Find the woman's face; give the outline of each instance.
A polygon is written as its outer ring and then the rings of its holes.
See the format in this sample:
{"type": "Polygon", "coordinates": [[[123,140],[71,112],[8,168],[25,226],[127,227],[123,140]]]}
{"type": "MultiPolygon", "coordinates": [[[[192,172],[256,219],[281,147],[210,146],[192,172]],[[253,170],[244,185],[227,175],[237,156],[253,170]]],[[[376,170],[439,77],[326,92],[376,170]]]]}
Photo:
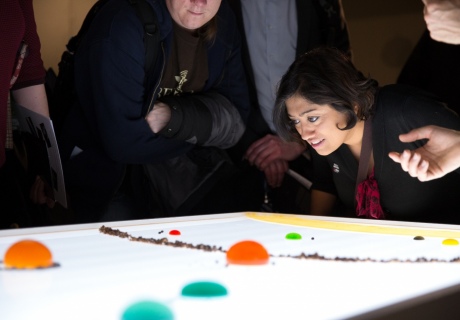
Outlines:
{"type": "Polygon", "coordinates": [[[167,7],[173,19],[177,24],[186,29],[193,30],[200,28],[212,19],[216,14],[221,4],[221,0],[166,0],[167,7]]]}
{"type": "Polygon", "coordinates": [[[296,95],[286,100],[286,104],[288,115],[302,139],[308,143],[321,155],[325,156],[330,154],[339,148],[343,144],[353,144],[361,140],[362,136],[357,135],[355,131],[355,127],[349,130],[338,130],[346,126],[346,116],[328,105],[320,105],[312,103],[302,97],[296,95]]]}

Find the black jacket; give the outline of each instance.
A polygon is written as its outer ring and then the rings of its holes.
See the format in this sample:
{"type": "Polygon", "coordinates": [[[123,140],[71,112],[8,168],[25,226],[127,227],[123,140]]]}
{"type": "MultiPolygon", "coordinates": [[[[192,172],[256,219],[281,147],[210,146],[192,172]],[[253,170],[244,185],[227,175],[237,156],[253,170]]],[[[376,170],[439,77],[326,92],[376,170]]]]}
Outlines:
{"type": "MultiPolygon", "coordinates": [[[[164,65],[171,49],[173,23],[164,0],[159,1],[147,0],[156,12],[161,36],[161,51],[152,76],[148,77],[148,85],[144,86],[145,74],[144,66],[145,54],[143,25],[127,0],[113,0],[104,5],[93,22],[75,57],[75,79],[78,102],[65,123],[60,149],[64,165],[66,185],[70,194],[87,195],[85,200],[99,207],[107,203],[120,186],[128,164],[145,164],[158,163],[184,154],[194,148],[193,132],[179,132],[181,128],[175,127],[171,134],[154,134],[144,118],[158,94],[157,89],[161,79],[164,65]],[[77,155],[70,156],[76,146],[82,151],[77,155]]],[[[188,105],[182,111],[187,112],[194,107],[206,113],[206,108],[199,108],[204,105],[210,110],[220,106],[219,114],[209,112],[207,119],[211,121],[205,125],[194,120],[189,121],[187,130],[194,126],[205,127],[204,133],[219,135],[219,140],[206,137],[194,142],[205,146],[227,147],[234,144],[243,131],[242,126],[249,112],[248,95],[245,76],[241,61],[241,40],[235,24],[234,16],[226,1],[223,1],[217,14],[217,34],[214,42],[208,46],[208,79],[202,93],[206,95],[192,101],[187,97],[177,97],[174,103],[179,106],[188,105]],[[221,133],[214,131],[217,127],[225,130],[229,140],[223,141],[221,133]],[[223,102],[219,106],[216,99],[223,102]]]]}

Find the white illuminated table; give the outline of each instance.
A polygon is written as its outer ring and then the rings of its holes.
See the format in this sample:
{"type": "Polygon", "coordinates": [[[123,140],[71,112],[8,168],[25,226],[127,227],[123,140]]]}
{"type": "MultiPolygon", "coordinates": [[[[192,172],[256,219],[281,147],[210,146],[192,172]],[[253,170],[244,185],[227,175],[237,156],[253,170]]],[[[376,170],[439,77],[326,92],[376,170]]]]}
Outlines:
{"type": "Polygon", "coordinates": [[[56,267],[38,270],[10,270],[0,263],[0,319],[121,319],[123,312],[130,306],[140,301],[155,301],[170,309],[176,320],[193,319],[336,319],[407,318],[407,312],[414,312],[420,320],[432,312],[446,309],[446,315],[439,318],[459,318],[460,311],[457,305],[450,306],[452,295],[458,301],[460,282],[460,246],[442,244],[445,239],[460,240],[460,226],[347,219],[260,213],[234,213],[227,214],[133,221],[0,231],[0,261],[12,244],[24,239],[38,240],[51,250],[56,267]],[[270,255],[269,263],[257,266],[228,264],[225,251],[242,240],[253,240],[264,246],[270,255]],[[98,230],[102,225],[125,232],[136,238],[156,239],[167,238],[169,244],[178,241],[195,246],[202,244],[221,247],[221,251],[210,251],[139,242],[102,233],[98,230]],[[217,283],[227,289],[228,294],[220,297],[197,298],[180,295],[186,285],[201,281],[217,283]],[[286,239],[286,235],[295,233],[301,236],[298,240],[286,239]],[[180,236],[169,235],[170,230],[180,230],[180,236]],[[425,240],[413,240],[417,236],[422,236],[425,240]],[[430,260],[434,262],[414,262],[418,260],[430,260]]]}

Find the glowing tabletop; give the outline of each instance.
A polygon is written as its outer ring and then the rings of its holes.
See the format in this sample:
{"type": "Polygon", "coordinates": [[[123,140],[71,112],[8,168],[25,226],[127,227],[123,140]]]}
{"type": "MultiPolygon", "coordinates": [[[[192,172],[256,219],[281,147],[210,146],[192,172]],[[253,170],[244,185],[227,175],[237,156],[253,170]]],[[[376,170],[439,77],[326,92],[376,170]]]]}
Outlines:
{"type": "MultiPolygon", "coordinates": [[[[430,302],[439,301],[444,309],[454,294],[460,291],[460,226],[278,214],[243,212],[236,213],[37,228],[0,231],[0,318],[4,320],[17,319],[115,319],[136,320],[148,315],[160,314],[166,319],[339,319],[396,318],[408,310],[415,310],[422,319],[430,302]],[[47,262],[47,267],[20,269],[14,267],[15,255],[27,255],[27,249],[13,253],[12,246],[26,242],[43,244],[52,255],[52,263],[47,262]]],[[[460,313],[455,305],[447,309],[448,316],[459,317],[460,313]]],[[[432,305],[433,311],[440,306],[432,305]]]]}

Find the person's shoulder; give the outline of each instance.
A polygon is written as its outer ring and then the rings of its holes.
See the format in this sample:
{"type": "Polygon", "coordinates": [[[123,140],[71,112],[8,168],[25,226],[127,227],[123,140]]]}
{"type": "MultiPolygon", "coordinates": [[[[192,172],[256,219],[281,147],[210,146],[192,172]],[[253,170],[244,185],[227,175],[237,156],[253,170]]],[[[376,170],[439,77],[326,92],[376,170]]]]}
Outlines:
{"type": "Polygon", "coordinates": [[[417,92],[421,92],[422,91],[418,88],[414,86],[403,84],[390,84],[380,87],[379,91],[379,95],[400,95],[404,96],[413,94],[417,94],[417,92]]]}
{"type": "Polygon", "coordinates": [[[378,98],[380,100],[384,100],[386,101],[390,99],[394,102],[398,102],[400,103],[413,101],[420,100],[424,100],[434,102],[432,103],[440,102],[439,97],[432,93],[419,88],[414,86],[403,84],[390,84],[384,86],[379,89],[378,98]]]}
{"type": "MultiPolygon", "coordinates": [[[[130,4],[130,2],[125,0],[112,0],[106,2],[98,11],[91,24],[84,41],[86,47],[103,42],[110,43],[118,48],[123,48],[124,51],[142,51],[144,46],[143,41],[145,32],[144,27],[144,23],[137,14],[135,4],[130,4]]],[[[162,40],[168,36],[172,29],[172,25],[171,18],[164,2],[165,1],[147,0],[142,0],[152,7],[153,11],[146,13],[146,22],[154,19],[148,14],[155,15],[162,40]]]]}
{"type": "Polygon", "coordinates": [[[401,95],[406,96],[416,96],[427,97],[432,99],[436,99],[437,97],[436,95],[430,92],[416,86],[405,84],[401,84],[397,83],[399,84],[392,84],[386,85],[380,88],[381,93],[382,92],[386,92],[389,94],[401,95]]]}
{"type": "MultiPolygon", "coordinates": [[[[92,28],[94,33],[97,33],[97,29],[100,33],[111,34],[117,38],[122,37],[125,29],[134,29],[143,36],[143,23],[136,12],[137,8],[135,7],[137,2],[130,3],[129,1],[123,0],[112,0],[105,3],[100,9],[95,19],[95,27],[92,28]]],[[[155,15],[161,34],[165,34],[167,29],[171,29],[172,25],[171,18],[164,2],[165,1],[147,0],[143,0],[152,7],[151,15],[155,15]]],[[[153,20],[149,15],[149,11],[145,16],[148,20],[153,20]]],[[[128,39],[133,35],[128,35],[128,39]]]]}
{"type": "Polygon", "coordinates": [[[377,114],[382,113],[391,114],[394,119],[397,114],[406,115],[416,115],[414,114],[424,115],[431,114],[443,111],[444,112],[452,113],[453,111],[447,108],[447,107],[440,97],[430,92],[413,86],[400,84],[392,84],[381,87],[378,94],[377,103],[377,114]]]}

